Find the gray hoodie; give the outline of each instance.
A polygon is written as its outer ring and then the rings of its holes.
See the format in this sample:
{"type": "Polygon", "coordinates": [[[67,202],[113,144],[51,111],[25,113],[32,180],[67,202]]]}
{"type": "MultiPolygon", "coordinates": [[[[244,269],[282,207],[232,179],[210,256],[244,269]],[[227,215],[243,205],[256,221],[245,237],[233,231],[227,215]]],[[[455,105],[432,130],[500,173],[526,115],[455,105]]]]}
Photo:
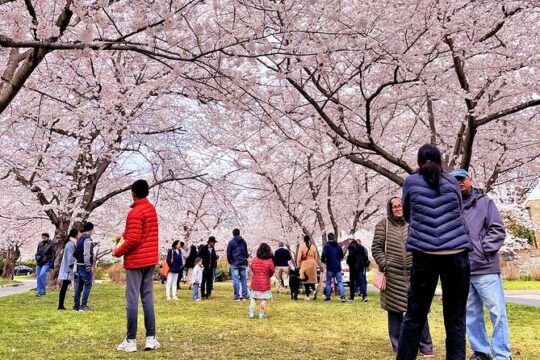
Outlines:
{"type": "Polygon", "coordinates": [[[463,208],[465,220],[469,229],[470,237],[473,249],[469,255],[471,271],[471,275],[500,274],[500,264],[498,252],[504,242],[506,234],[505,230],[505,226],[500,214],[494,202],[482,190],[472,188],[473,193],[465,202],[463,208]]]}

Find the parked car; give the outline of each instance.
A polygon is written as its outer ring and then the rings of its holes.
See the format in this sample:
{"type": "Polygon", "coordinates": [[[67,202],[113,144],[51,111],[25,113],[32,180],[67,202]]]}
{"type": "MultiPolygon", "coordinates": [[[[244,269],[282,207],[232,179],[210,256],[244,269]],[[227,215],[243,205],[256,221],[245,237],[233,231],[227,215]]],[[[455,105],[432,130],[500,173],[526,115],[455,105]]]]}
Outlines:
{"type": "Polygon", "coordinates": [[[348,265],[345,260],[342,260],[341,264],[342,270],[342,279],[344,286],[348,287],[350,283],[350,269],[348,265]]]}
{"type": "Polygon", "coordinates": [[[19,265],[14,268],[14,274],[15,276],[19,276],[24,275],[22,276],[27,276],[31,275],[34,271],[31,267],[24,265],[19,265]]]}

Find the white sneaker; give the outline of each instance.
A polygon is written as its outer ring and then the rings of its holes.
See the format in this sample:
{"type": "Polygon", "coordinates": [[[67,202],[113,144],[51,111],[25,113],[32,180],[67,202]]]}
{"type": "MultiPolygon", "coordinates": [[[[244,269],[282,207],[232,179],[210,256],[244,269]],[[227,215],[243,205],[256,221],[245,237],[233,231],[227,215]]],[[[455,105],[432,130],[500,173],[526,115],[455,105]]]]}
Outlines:
{"type": "Polygon", "coordinates": [[[306,296],[305,299],[305,301],[309,301],[312,299],[308,296],[306,296]]]}
{"type": "Polygon", "coordinates": [[[118,351],[122,351],[130,353],[131,352],[137,352],[136,340],[132,340],[124,339],[124,341],[118,345],[117,344],[116,350],[118,351]]]}
{"type": "Polygon", "coordinates": [[[177,301],[179,299],[175,296],[174,295],[173,300],[177,301]]]}
{"type": "Polygon", "coordinates": [[[170,301],[172,299],[169,295],[167,298],[167,301],[170,301]]]}
{"type": "Polygon", "coordinates": [[[161,347],[155,336],[151,337],[146,337],[146,344],[144,349],[145,351],[154,350],[155,350],[161,347]]]}

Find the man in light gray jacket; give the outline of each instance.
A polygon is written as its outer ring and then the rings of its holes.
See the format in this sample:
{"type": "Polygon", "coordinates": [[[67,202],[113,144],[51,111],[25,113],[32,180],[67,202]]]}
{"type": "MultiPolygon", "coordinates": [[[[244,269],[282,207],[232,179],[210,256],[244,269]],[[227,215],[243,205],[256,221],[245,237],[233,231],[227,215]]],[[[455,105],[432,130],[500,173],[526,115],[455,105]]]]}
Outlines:
{"type": "Polygon", "coordinates": [[[451,173],[458,180],[462,194],[464,216],[468,226],[473,250],[469,255],[471,275],[466,317],[467,333],[471,347],[474,353],[469,360],[485,360],[493,358],[497,360],[510,359],[512,355],[509,342],[508,322],[498,253],[505,240],[505,226],[500,214],[494,202],[482,191],[473,187],[473,182],[468,172],[462,169],[458,169],[451,173]],[[484,320],[483,305],[489,311],[493,326],[493,333],[490,345],[484,320]]]}

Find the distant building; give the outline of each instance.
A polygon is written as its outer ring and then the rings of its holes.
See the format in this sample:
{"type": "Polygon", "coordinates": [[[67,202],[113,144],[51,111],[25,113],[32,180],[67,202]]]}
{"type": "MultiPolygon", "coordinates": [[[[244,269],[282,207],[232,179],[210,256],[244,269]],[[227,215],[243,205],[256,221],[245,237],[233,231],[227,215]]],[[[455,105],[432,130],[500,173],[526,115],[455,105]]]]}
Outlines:
{"type": "MultiPolygon", "coordinates": [[[[536,228],[538,229],[540,222],[540,181],[531,193],[530,193],[525,202],[525,206],[528,210],[532,221],[537,225],[536,228]]],[[[540,231],[535,230],[535,237],[534,245],[537,249],[540,243],[540,231]]]]}

